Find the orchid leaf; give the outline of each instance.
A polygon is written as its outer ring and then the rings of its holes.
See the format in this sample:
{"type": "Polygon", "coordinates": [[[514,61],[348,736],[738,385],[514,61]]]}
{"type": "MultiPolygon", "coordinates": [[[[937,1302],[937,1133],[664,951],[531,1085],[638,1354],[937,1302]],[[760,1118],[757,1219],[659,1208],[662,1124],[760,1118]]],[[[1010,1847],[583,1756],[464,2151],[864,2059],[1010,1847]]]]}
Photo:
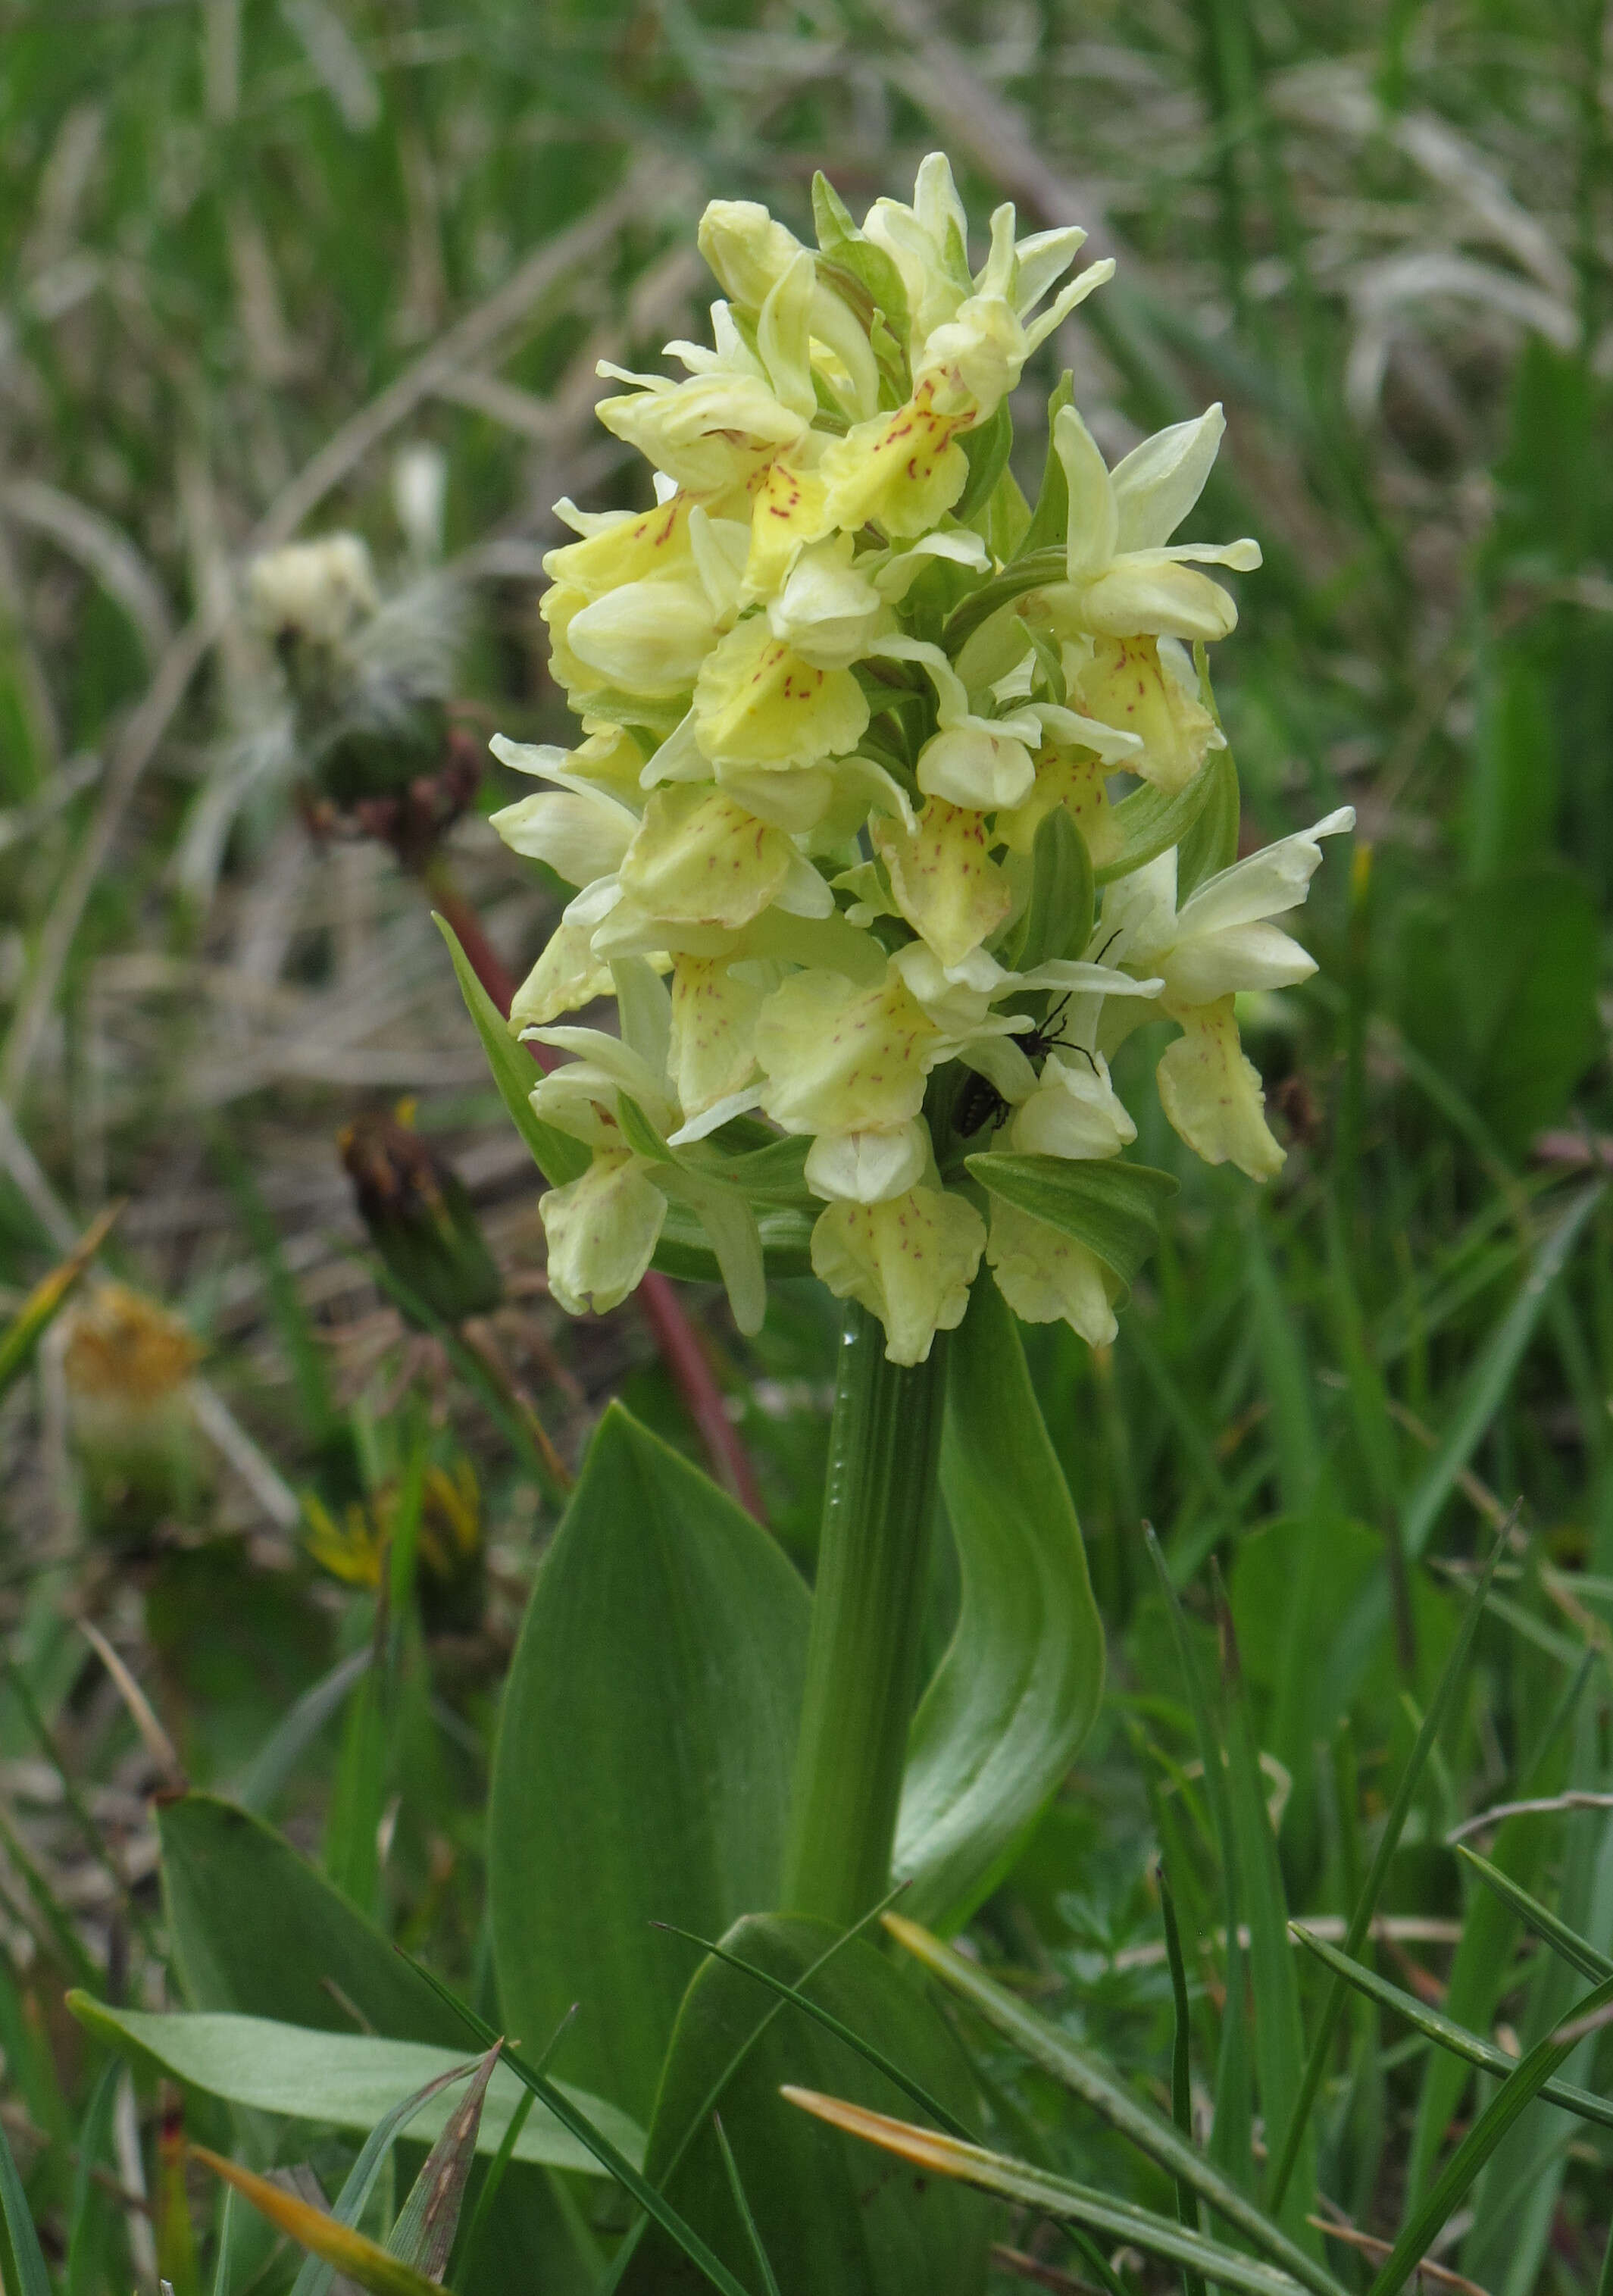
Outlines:
{"type": "Polygon", "coordinates": [[[954,1637],[913,1718],[897,1831],[894,1870],[910,1883],[904,1906],[948,1930],[958,1927],[1004,1871],[1072,1764],[1098,1713],[1104,1676],[1104,1636],[1089,1578],[1079,1522],[1030,1382],[1017,1325],[988,1273],[982,1269],[949,1350],[940,1480],[962,1576],[961,1609],[954,1637]]]}

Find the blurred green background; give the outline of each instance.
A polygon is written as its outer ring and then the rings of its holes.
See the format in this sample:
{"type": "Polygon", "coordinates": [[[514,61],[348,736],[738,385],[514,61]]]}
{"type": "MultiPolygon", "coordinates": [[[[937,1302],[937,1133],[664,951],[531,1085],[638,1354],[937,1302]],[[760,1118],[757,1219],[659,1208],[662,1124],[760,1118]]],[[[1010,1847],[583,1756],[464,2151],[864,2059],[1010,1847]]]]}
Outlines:
{"type": "MultiPolygon", "coordinates": [[[[413,1724],[387,1754],[385,1868],[356,1878],[402,1932],[468,1970],[479,1954],[479,1810],[493,1688],[553,1505],[535,1462],[465,1366],[410,1334],[367,1252],[333,1135],[400,1096],[471,1190],[504,1278],[509,1354],[568,1458],[611,1392],[699,1455],[634,1312],[570,1327],[547,1306],[530,1167],[497,1107],[419,889],[378,844],[311,834],[274,750],[274,671],[242,608],[240,567],[265,542],[352,527],[394,588],[435,567],[440,612],[462,618],[461,723],[567,741],[536,609],[554,497],[629,504],[641,474],[592,421],[599,357],[642,367],[706,322],[692,227],[707,196],[759,198],[803,233],[817,166],[857,210],[943,145],[978,217],[1011,198],[1027,227],[1081,221],[1119,275],[1070,317],[1013,402],[1032,462],[1044,398],[1063,368],[1109,456],[1219,398],[1230,424],[1203,530],[1258,536],[1266,556],[1216,668],[1255,841],[1354,804],[1354,857],[1333,850],[1301,922],[1321,972],[1242,1015],[1290,1160],[1268,1191],[1189,1164],[1155,1111],[1137,1152],[1182,1174],[1178,1214],[1109,1353],[1042,1331],[1030,1344],[1113,1636],[1115,1692],[1086,1768],[985,1920],[1002,1949],[1047,1971],[1118,2049],[1155,2047],[1159,1969],[1122,1976],[1126,1945],[1157,1934],[1145,1740],[1187,1743],[1140,1525],[1156,1523],[1179,1587],[1226,1572],[1265,1749],[1288,1783],[1281,1840],[1292,1903],[1339,1904],[1337,1769],[1314,1753],[1348,1712],[1365,1812],[1451,1636],[1450,1583],[1516,1498],[1525,1534],[1503,1570],[1493,1640],[1395,1883],[1408,1917],[1460,1911],[1440,1830],[1544,1759],[1557,1784],[1606,1785],[1602,1734],[1546,1729],[1586,1655],[1605,1661],[1613,1585],[1613,1218],[1595,1184],[1613,1149],[1606,1051],[1613,845],[1613,161],[1605,11],[1593,0],[1030,0],[515,5],[512,0],[0,0],[0,1285],[12,1306],[109,1198],[129,1199],[104,1265],[181,1316],[204,1349],[201,1487],[131,1554],[98,1538],[59,1347],[0,1403],[0,1618],[18,1669],[123,1857],[142,1857],[154,1759],[70,1622],[97,1618],[141,1675],[192,1777],[234,1778],[292,1698],[369,1633],[368,1594],[307,1560],[307,1505],[381,1514],[410,1457],[471,1474],[488,1601],[422,1657],[413,1724]]],[[[780,1286],[760,1341],[739,1342],[716,1295],[690,1297],[782,1538],[810,1563],[833,1321],[810,1286],[780,1286]]],[[[45,2045],[64,1948],[12,1860],[0,1866],[12,1959],[1,2042],[35,2133],[60,2128],[75,2060],[45,2045]]],[[[14,1824],[91,1956],[133,1949],[15,1706],[0,1721],[14,1824]]],[[[1577,2242],[1606,2202],[1560,2152],[1523,2236],[1494,2198],[1467,2252],[1486,2285],[1589,2285],[1577,2242]]],[[[513,793],[492,765],[451,846],[461,882],[513,971],[533,961],[557,909],[553,883],[501,849],[481,816],[513,793]]],[[[278,1790],[277,1813],[312,1842],[360,1759],[333,1731],[278,1790]]],[[[1363,2209],[1404,2103],[1390,2093],[1350,2157],[1363,2209]]],[[[1561,1885],[1556,1835],[1534,1851],[1534,1886],[1561,1885]]]]}

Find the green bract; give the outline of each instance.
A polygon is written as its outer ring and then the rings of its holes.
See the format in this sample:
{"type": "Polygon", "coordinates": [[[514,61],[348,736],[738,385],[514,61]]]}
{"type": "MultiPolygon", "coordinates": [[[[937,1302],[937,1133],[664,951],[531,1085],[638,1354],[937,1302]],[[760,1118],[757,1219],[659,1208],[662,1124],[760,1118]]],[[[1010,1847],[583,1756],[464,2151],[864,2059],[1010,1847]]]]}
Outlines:
{"type": "Polygon", "coordinates": [[[1271,921],[1302,902],[1323,837],[1352,825],[1347,810],[1232,866],[1237,786],[1204,679],[1187,654],[1235,627],[1234,601],[1201,567],[1256,568],[1258,545],[1171,543],[1203,489],[1224,427],[1219,406],[1143,442],[1111,472],[1062,385],[1052,403],[1044,494],[1033,515],[1011,472],[1008,399],[1032,350],[1112,266],[1094,265],[1053,293],[1085,236],[1074,228],[1016,239],[1012,207],[996,210],[986,264],[970,270],[966,218],[944,157],[922,163],[912,206],[880,200],[860,226],[820,180],[815,254],[755,204],[713,202],[700,242],[727,295],[712,307],[712,346],[671,344],[685,379],[604,370],[627,387],[598,412],[652,464],[656,504],[640,514],[559,509],[579,537],[546,558],[552,661],[587,736],[574,751],[495,741],[501,759],[550,786],[495,816],[505,840],[580,889],[515,1003],[512,1024],[573,1055],[530,1095],[541,1125],[588,1152],[543,1200],[553,1294],[573,1313],[622,1300],[672,1235],[704,1233],[745,1331],[765,1313],[766,1249],[741,1160],[757,1153],[755,1118],[808,1144],[789,1206],[814,1212],[810,1263],[834,1292],[879,1317],[892,1361],[914,1365],[961,1319],[983,1258],[1013,1311],[1107,1342],[1128,1269],[1067,1206],[1130,1201],[1114,1190],[1015,1179],[1036,1165],[1115,1160],[1137,1134],[1112,1085],[1106,1056],[1136,1023],[1162,1012],[1181,1029],[1159,1065],[1165,1113],[1199,1154],[1264,1180],[1282,1161],[1232,1017],[1235,994],[1301,980],[1314,962],[1271,921]],[[553,1024],[613,993],[620,1036],[553,1024]]]}

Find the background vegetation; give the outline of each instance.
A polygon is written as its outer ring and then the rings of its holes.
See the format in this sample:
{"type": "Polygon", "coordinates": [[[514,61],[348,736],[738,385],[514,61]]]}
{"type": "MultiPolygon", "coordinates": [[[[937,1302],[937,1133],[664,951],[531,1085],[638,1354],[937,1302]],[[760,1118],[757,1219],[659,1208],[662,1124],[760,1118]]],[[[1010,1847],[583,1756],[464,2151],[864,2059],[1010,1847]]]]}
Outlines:
{"type": "MultiPolygon", "coordinates": [[[[1113,286],[1083,307],[1026,379],[1027,429],[1061,368],[1111,456],[1146,430],[1226,401],[1230,435],[1206,506],[1216,533],[1255,532],[1266,568],[1242,586],[1244,624],[1216,664],[1248,808],[1261,837],[1357,808],[1354,864],[1331,859],[1305,915],[1322,971],[1249,1017],[1289,1151],[1282,1178],[1257,1194],[1178,1151],[1162,1121],[1139,1144],[1181,1174],[1178,1212],[1109,1352],[1036,1335],[1033,1367],[1081,1514],[1110,1638],[1105,1715],[1042,1828],[973,1927],[974,1950],[1067,2029],[1164,2099],[1174,2025],[1156,1874],[1169,1862],[1193,1993],[1195,2111],[1268,2103],[1286,2077],[1257,2017],[1258,2059],[1228,2070],[1225,1922],[1230,1901],[1180,1660],[1141,1526],[1156,1525],[1205,1676],[1260,1759],[1289,1906],[1339,1936],[1455,1630],[1465,1582],[1510,1520],[1514,1529],[1379,1901],[1378,1964],[1403,2005],[1353,2007],[1319,2108],[1322,2190],[1369,2239],[1428,2189],[1453,2122],[1477,2110],[1404,1997],[1525,2050],[1552,2029],[1568,1997],[1561,1962],[1445,1846],[1453,1827],[1517,1800],[1553,1802],[1475,1838],[1600,1951],[1613,1943],[1613,1206],[1596,1177],[1608,1160],[1607,919],[1613,892],[1613,185],[1603,11],[1594,0],[50,0],[0,7],[0,1277],[9,1314],[96,1212],[126,1208],[101,1267],[168,1306],[205,1350],[186,1405],[189,1489],[132,1513],[89,1458],[59,1322],[0,1403],[0,2044],[4,2117],[48,2254],[76,2289],[152,2278],[151,2196],[175,2284],[209,2267],[214,2200],[197,2186],[192,2259],[156,2136],[156,2092],[103,2073],[110,2062],[61,2007],[65,1984],[147,2008],[179,2000],[156,1889],[151,1793],[186,1780],[250,1800],[473,1998],[486,1992],[483,1804],[498,1684],[557,1490],[521,1410],[473,1354],[403,1318],[355,1209],[334,1136],[364,1110],[414,1100],[414,1124],[475,1199],[503,1280],[495,1357],[572,1465],[612,1394],[695,1457],[702,1455],[641,1321],[569,1325],[544,1288],[530,1165],[487,1081],[419,886],[381,845],[314,836],[273,766],[249,778],[277,704],[236,570],[264,542],[355,526],[394,583],[430,538],[399,521],[422,474],[446,474],[442,572],[462,597],[463,723],[568,739],[535,611],[552,502],[626,500],[626,453],[590,420],[602,356],[640,366],[700,327],[692,226],[711,193],[761,198],[803,229],[815,167],[855,208],[950,151],[973,207],[1077,220],[1121,259],[1113,286]]],[[[1492,2157],[1446,2247],[1445,2264],[1507,2296],[1595,2286],[1609,2236],[1609,2130],[1537,2107],[1492,2157]]],[[[833,1319],[813,1287],[776,1287],[766,1329],[750,1346],[717,1296],[688,1296],[789,1554],[810,1569],[833,1319]]],[[[1166,2185],[1034,2071],[970,2029],[1005,2143],[1085,2180],[1158,2200],[1166,2185]]],[[[478,813],[454,832],[455,868],[518,972],[542,946],[555,900],[478,813]]],[[[1070,2265],[1060,2235],[1026,2215],[1003,2273],[1070,2265]]],[[[576,2208],[570,2261],[540,2284],[582,2285],[601,2234],[576,2208]]],[[[1371,2277],[1370,2250],[1330,2243],[1333,2269],[1371,2277]]],[[[1324,1980],[1293,1956],[1310,2030],[1324,1980]]]]}

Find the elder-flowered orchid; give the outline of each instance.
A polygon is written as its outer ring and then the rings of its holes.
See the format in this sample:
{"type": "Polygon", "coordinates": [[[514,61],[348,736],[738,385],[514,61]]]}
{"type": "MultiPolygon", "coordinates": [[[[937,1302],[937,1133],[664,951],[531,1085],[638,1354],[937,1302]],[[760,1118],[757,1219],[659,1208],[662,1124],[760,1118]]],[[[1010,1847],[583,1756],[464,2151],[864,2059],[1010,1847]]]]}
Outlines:
{"type": "Polygon", "coordinates": [[[1083,237],[1074,230],[1016,238],[1011,209],[999,209],[978,269],[951,170],[938,154],[922,166],[912,204],[880,201],[859,227],[819,179],[816,252],[753,202],[713,202],[700,241],[727,299],[713,307],[713,345],[673,344],[684,380],[602,370],[630,386],[599,409],[608,429],[641,447],[656,473],[653,508],[598,515],[561,506],[576,536],[545,559],[552,661],[586,734],[573,751],[495,742],[502,761],[546,785],[493,816],[505,841],[577,889],[512,1006],[512,1023],[570,1056],[532,1095],[542,1121],[589,1153],[543,1198],[554,1296],[570,1310],[612,1306],[638,1283],[670,1232],[685,1267],[702,1234],[745,1330],[761,1318],[766,1259],[817,1276],[880,1319],[893,1361],[917,1364],[961,1317],[983,1265],[1021,1318],[1062,1321],[1104,1346],[1133,1263],[1093,1206],[1131,1205],[1134,1226],[1167,1183],[1126,1160],[1137,1134],[1109,1060],[1142,1020],[1162,1013],[1181,1031],[1157,1069],[1165,1113],[1199,1154],[1265,1178],[1282,1160],[1237,1034],[1235,996],[1304,979],[1313,960],[1271,921],[1296,906],[1341,815],[1238,863],[1226,833],[1232,770],[1196,646],[1233,628],[1233,601],[1200,567],[1254,568],[1258,546],[1171,542],[1200,495],[1224,430],[1220,408],[1147,440],[1111,472],[1071,406],[1052,422],[1064,548],[1015,556],[1030,512],[1008,471],[960,517],[981,424],[995,422],[1029,355],[1109,266],[1065,278],[1083,237]],[[1178,906],[1177,848],[1159,849],[1160,804],[1183,835],[1220,775],[1219,851],[1178,906]],[[556,1025],[593,1002],[616,998],[621,1031],[556,1025]]]}

